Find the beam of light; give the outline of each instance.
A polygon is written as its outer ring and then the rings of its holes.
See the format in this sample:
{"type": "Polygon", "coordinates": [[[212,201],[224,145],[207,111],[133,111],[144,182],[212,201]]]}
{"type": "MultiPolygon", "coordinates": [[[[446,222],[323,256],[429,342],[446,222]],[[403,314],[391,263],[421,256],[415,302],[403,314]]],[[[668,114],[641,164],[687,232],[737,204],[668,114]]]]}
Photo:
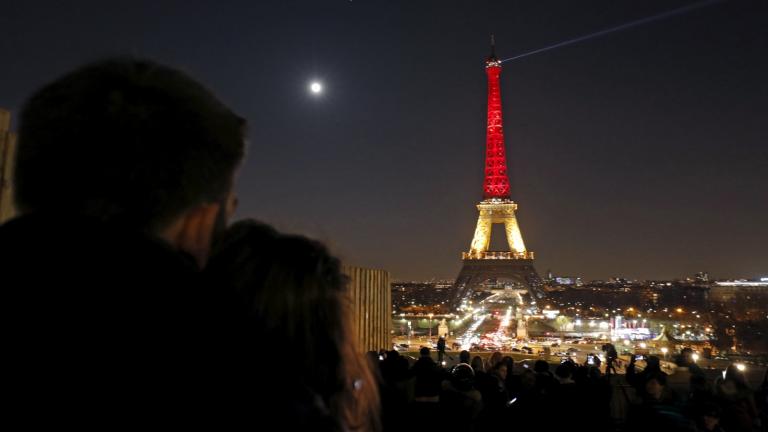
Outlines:
{"type": "Polygon", "coordinates": [[[726,0],[707,0],[701,2],[675,9],[655,15],[627,23],[614,27],[565,41],[549,46],[528,52],[512,57],[501,60],[503,62],[515,60],[535,54],[561,47],[577,43],[586,40],[599,37],[611,33],[642,25],[652,22],[661,20],[685,13],[714,4],[723,2],[726,0]]]}

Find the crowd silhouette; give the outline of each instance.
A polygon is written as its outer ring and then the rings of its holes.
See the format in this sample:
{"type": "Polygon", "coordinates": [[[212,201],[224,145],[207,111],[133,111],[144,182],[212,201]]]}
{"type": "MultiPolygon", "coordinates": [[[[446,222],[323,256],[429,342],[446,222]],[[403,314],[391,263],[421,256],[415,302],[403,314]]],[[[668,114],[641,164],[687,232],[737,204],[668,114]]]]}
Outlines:
{"type": "Polygon", "coordinates": [[[598,366],[577,363],[569,358],[555,366],[538,359],[532,367],[516,365],[512,358],[495,351],[487,360],[463,350],[459,355],[460,363],[447,368],[434,361],[428,348],[422,348],[419,359],[409,368],[409,359],[396,351],[382,351],[378,364],[381,394],[383,426],[385,430],[424,430],[428,429],[472,431],[495,430],[551,430],[628,431],[759,431],[765,428],[768,388],[767,375],[759,388],[750,388],[743,373],[733,366],[712,380],[691,359],[692,350],[684,348],[677,358],[676,366],[670,374],[663,372],[658,357],[650,356],[641,371],[633,359],[627,367],[626,374],[615,374],[609,367],[604,374],[598,366]]]}

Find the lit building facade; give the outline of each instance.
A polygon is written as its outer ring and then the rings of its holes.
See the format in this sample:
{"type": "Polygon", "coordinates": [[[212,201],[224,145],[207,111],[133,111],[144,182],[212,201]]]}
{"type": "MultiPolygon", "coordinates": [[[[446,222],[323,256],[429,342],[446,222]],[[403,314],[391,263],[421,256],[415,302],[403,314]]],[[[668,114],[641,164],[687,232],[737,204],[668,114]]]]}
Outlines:
{"type": "Polygon", "coordinates": [[[349,278],[348,288],[351,307],[353,314],[353,326],[357,334],[359,347],[364,351],[387,349],[391,349],[391,335],[392,299],[389,273],[383,270],[369,269],[351,266],[344,266],[342,270],[349,278]]]}
{"type": "Polygon", "coordinates": [[[9,111],[0,108],[0,224],[11,218],[15,215],[13,200],[13,191],[12,182],[14,166],[16,146],[16,135],[10,132],[10,123],[11,117],[9,111]]]}
{"type": "Polygon", "coordinates": [[[743,281],[737,281],[717,282],[710,286],[709,301],[716,311],[729,315],[735,320],[755,320],[768,319],[768,280],[762,281],[743,281]]]}

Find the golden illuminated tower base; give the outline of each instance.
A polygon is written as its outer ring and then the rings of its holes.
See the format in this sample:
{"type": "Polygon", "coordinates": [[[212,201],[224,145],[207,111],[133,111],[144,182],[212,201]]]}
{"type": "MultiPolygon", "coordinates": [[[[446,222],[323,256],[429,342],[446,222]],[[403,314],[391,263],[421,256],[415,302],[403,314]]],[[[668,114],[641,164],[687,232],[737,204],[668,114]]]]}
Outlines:
{"type": "Polygon", "coordinates": [[[526,250],[515,214],[518,205],[510,200],[491,199],[480,202],[477,206],[479,213],[478,221],[469,252],[463,253],[462,259],[533,259],[533,253],[526,250]],[[493,223],[505,225],[505,231],[510,250],[509,252],[488,252],[490,243],[493,223]]]}
{"type": "Polygon", "coordinates": [[[462,252],[463,266],[455,285],[455,302],[458,303],[476,291],[525,290],[534,298],[542,298],[541,281],[533,265],[534,253],[526,250],[515,214],[518,204],[506,199],[488,199],[477,204],[479,215],[475,233],[468,252],[462,252]],[[493,224],[504,224],[509,251],[488,251],[493,224]]]}

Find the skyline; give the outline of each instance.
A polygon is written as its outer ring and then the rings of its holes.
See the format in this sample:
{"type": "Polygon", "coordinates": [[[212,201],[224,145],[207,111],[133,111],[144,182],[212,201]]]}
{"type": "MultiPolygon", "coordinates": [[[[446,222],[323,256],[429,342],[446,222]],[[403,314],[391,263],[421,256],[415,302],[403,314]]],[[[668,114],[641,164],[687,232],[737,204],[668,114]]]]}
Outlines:
{"type": "MultiPolygon", "coordinates": [[[[41,85],[81,63],[115,53],[145,56],[182,68],[205,83],[249,122],[251,148],[239,179],[240,217],[255,217],[289,231],[307,233],[324,241],[348,263],[389,270],[397,280],[453,279],[459,273],[462,252],[468,250],[476,220],[476,204],[482,197],[486,94],[483,62],[488,54],[488,34],[495,34],[498,57],[508,57],[698,2],[684,1],[618,2],[477,3],[471,6],[448,2],[305,2],[214,5],[138,2],[115,9],[96,2],[81,2],[81,8],[49,2],[9,5],[0,17],[3,34],[0,49],[12,54],[0,69],[0,104],[17,115],[23,100],[41,85]],[[323,83],[323,94],[313,97],[306,88],[315,79],[323,83]]],[[[619,275],[639,279],[669,279],[706,271],[714,278],[757,277],[768,274],[768,199],[768,132],[767,33],[768,7],[761,1],[726,1],[674,17],[502,64],[501,83],[504,125],[512,195],[527,247],[536,253],[536,269],[600,280],[619,275]]],[[[504,237],[494,230],[493,244],[504,237]]]]}

